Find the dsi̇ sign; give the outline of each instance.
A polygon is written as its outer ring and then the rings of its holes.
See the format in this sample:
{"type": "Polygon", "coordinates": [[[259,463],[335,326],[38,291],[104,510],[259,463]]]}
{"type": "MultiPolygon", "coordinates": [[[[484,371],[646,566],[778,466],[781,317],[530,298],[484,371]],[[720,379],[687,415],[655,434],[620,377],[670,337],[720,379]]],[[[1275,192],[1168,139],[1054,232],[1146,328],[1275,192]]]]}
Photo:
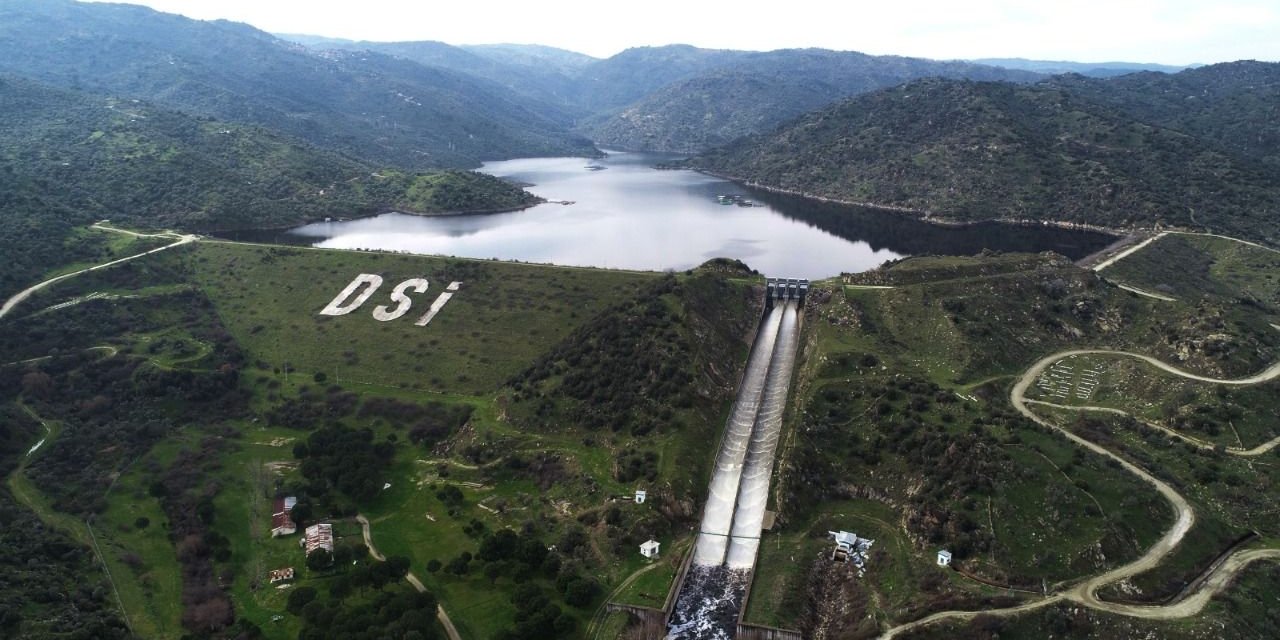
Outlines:
{"type": "MultiPolygon", "coordinates": [[[[360,274],[327,305],[320,311],[320,315],[335,316],[347,315],[358,309],[367,302],[383,283],[383,278],[375,274],[360,274]]],[[[405,315],[410,309],[413,303],[409,293],[421,294],[428,290],[428,281],[423,278],[412,278],[399,283],[390,294],[391,305],[382,304],[375,307],[371,315],[378,321],[387,322],[395,320],[405,315]]],[[[462,283],[456,281],[450,283],[429,308],[414,324],[418,326],[425,326],[440,312],[462,283]]]]}

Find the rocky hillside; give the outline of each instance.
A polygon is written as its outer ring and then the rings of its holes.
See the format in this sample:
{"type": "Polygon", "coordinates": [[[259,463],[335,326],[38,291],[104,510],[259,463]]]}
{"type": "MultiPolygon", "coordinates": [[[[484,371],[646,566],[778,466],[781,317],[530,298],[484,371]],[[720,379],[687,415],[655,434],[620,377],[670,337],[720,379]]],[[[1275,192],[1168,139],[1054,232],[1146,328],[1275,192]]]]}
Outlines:
{"type": "MultiPolygon", "coordinates": [[[[1270,240],[1280,235],[1276,214],[1280,201],[1276,170],[1256,157],[1275,153],[1265,134],[1255,138],[1256,150],[1248,153],[1214,131],[1240,131],[1251,127],[1213,115],[1214,110],[1173,109],[1169,99],[1161,122],[1151,122],[1117,97],[1105,102],[1094,94],[1124,92],[1129,81],[1051,81],[1035,85],[929,79],[854,98],[797,120],[773,132],[714,150],[693,161],[695,167],[777,188],[826,197],[903,209],[952,220],[1035,219],[1118,227],[1159,224],[1212,229],[1270,240]],[[1195,122],[1181,131],[1163,123],[1195,122]],[[1070,85],[1084,83],[1091,91],[1079,91],[1070,85]]],[[[1244,90],[1234,99],[1244,117],[1261,121],[1274,104],[1244,90]]],[[[1233,64],[1184,72],[1188,75],[1236,71],[1233,64]]]]}

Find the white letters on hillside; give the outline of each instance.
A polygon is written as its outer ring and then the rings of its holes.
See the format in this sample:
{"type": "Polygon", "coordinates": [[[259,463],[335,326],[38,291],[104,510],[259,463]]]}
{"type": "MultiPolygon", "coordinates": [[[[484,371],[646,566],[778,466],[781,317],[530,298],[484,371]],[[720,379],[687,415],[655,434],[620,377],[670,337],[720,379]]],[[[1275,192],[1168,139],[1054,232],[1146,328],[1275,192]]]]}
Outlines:
{"type": "MultiPolygon", "coordinates": [[[[360,308],[379,288],[383,282],[383,278],[375,274],[360,274],[327,305],[318,313],[322,315],[335,316],[347,315],[360,308]]],[[[377,305],[371,314],[377,321],[386,322],[395,320],[405,315],[411,309],[413,301],[408,293],[423,294],[428,288],[428,281],[423,278],[412,278],[399,283],[390,293],[390,301],[395,305],[377,305]]],[[[460,287],[462,282],[451,282],[430,306],[426,313],[414,323],[418,326],[426,326],[442,309],[460,287]]]]}
{"type": "Polygon", "coordinates": [[[375,308],[372,315],[376,319],[384,322],[394,320],[405,314],[410,308],[412,301],[405,293],[406,289],[412,288],[415,293],[424,293],[428,287],[427,279],[416,278],[402,282],[396,286],[390,297],[392,301],[397,303],[396,308],[388,313],[386,305],[380,305],[375,308]]]}
{"type": "Polygon", "coordinates": [[[363,305],[383,282],[383,278],[375,274],[360,274],[336,297],[319,313],[323,315],[338,316],[348,314],[363,305]],[[348,304],[343,304],[360,286],[366,284],[371,285],[361,293],[355,300],[348,304]]]}

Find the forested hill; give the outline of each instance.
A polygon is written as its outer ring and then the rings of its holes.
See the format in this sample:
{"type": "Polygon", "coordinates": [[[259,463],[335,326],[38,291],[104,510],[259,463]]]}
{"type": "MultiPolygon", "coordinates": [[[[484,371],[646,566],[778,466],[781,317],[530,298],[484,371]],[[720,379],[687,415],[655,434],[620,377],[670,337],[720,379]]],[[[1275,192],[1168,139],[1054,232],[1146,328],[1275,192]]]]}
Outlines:
{"type": "MultiPolygon", "coordinates": [[[[1274,166],[1256,161],[1257,156],[1275,156],[1274,144],[1263,139],[1247,153],[1213,133],[1239,128],[1239,138],[1264,116],[1242,105],[1238,121],[1177,130],[1167,125],[1185,117],[1194,122],[1214,122],[1201,111],[1173,109],[1176,99],[1161,104],[1169,109],[1161,122],[1143,121],[1138,108],[1123,108],[1123,99],[1101,100],[1094,93],[1126,90],[1128,81],[1056,81],[1035,85],[931,79],[857,97],[804,117],[768,134],[740,141],[691,161],[696,167],[777,188],[843,200],[910,209],[952,220],[1015,219],[1053,220],[1117,227],[1160,224],[1212,229],[1274,242],[1280,235],[1280,180],[1274,166]],[[1092,91],[1079,91],[1071,85],[1082,83],[1092,91]]],[[[1252,62],[1182,72],[1216,79],[1214,72],[1233,74],[1252,62]]],[[[1244,91],[1234,104],[1274,108],[1244,91]]]]}
{"type": "Polygon", "coordinates": [[[817,49],[799,49],[756,53],[739,52],[731,64],[668,84],[616,112],[607,112],[587,121],[581,128],[601,146],[641,150],[697,152],[726,143],[745,135],[767,131],[786,121],[848,97],[927,76],[1030,82],[1044,77],[1031,72],[960,62],[946,62],[894,56],[873,56],[860,53],[817,49]]]}
{"type": "Polygon", "coordinates": [[[1045,82],[1097,103],[1112,107],[1137,120],[1177,130],[1219,145],[1225,152],[1280,165],[1280,64],[1254,61],[1241,61],[1195,68],[1175,74],[1148,72],[1128,75],[1106,80],[1093,80],[1074,75],[1055,77],[1045,82]]]}
{"type": "Polygon", "coordinates": [[[0,76],[0,223],[7,231],[0,235],[0,299],[29,283],[46,269],[67,261],[61,248],[72,227],[103,218],[140,227],[174,227],[192,231],[283,226],[330,216],[347,217],[393,207],[422,212],[485,210],[523,206],[537,200],[530,194],[497,178],[470,172],[450,171],[431,174],[413,174],[374,167],[263,129],[196,118],[140,102],[48,87],[26,79],[0,76]]]}
{"type": "Polygon", "coordinates": [[[168,107],[229,121],[265,126],[367,161],[413,168],[470,167],[488,159],[541,155],[593,153],[593,147],[537,106],[494,82],[370,52],[316,52],[239,23],[197,21],[136,6],[49,0],[0,0],[0,69],[64,87],[145,99],[168,107]]]}

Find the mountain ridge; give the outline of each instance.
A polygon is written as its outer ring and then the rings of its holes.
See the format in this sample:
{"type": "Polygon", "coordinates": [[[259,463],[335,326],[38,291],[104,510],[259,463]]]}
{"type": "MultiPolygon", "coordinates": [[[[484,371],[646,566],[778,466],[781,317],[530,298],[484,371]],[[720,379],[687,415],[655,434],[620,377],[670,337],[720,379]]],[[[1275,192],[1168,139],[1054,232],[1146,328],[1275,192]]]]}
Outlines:
{"type": "Polygon", "coordinates": [[[268,127],[368,161],[417,169],[477,166],[482,160],[530,155],[593,154],[592,145],[517,96],[471,76],[410,63],[384,55],[318,53],[242,24],[223,21],[201,22],[130,5],[81,4],[63,0],[5,0],[0,3],[0,69],[54,85],[138,97],[195,114],[268,127]]]}
{"type": "Polygon", "coordinates": [[[1116,228],[1159,225],[1217,229],[1273,242],[1278,230],[1274,216],[1280,205],[1275,169],[1191,133],[1137,119],[1134,113],[1049,82],[1032,85],[928,79],[856,97],[800,118],[773,131],[727,145],[691,160],[690,166],[777,189],[831,199],[923,212],[925,216],[955,221],[998,219],[1051,221],[1116,228]]]}

